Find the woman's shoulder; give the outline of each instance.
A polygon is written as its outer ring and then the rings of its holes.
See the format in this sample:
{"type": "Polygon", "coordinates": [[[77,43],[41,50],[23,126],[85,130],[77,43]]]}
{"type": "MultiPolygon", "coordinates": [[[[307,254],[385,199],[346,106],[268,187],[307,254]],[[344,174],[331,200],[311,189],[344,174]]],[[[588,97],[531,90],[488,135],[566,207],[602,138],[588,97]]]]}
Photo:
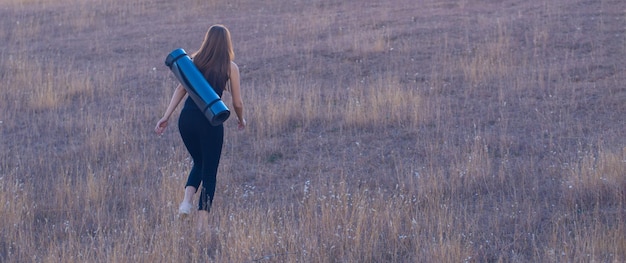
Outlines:
{"type": "Polygon", "coordinates": [[[235,62],[231,61],[230,64],[230,70],[231,74],[237,74],[238,76],[239,72],[239,68],[237,64],[235,62]]]}
{"type": "Polygon", "coordinates": [[[233,69],[238,69],[238,65],[233,61],[231,61],[230,64],[230,68],[233,69]]]}

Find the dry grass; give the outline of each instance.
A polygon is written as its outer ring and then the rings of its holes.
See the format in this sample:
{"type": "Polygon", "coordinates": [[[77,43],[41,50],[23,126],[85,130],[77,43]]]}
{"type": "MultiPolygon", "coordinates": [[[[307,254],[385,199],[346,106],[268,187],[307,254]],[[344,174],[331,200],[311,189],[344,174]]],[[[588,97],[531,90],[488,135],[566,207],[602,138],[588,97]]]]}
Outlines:
{"type": "Polygon", "coordinates": [[[0,84],[0,221],[0,262],[502,262],[621,262],[626,260],[626,90],[623,85],[626,75],[626,5],[619,0],[531,1],[341,1],[176,1],[116,1],[4,0],[0,2],[0,84]],[[226,123],[227,134],[209,235],[197,236],[191,223],[175,216],[191,161],[173,124],[162,138],[151,130],[167,104],[176,83],[162,60],[175,47],[195,51],[208,25],[222,22],[231,29],[241,71],[249,129],[238,133],[232,120],[226,123]]]}

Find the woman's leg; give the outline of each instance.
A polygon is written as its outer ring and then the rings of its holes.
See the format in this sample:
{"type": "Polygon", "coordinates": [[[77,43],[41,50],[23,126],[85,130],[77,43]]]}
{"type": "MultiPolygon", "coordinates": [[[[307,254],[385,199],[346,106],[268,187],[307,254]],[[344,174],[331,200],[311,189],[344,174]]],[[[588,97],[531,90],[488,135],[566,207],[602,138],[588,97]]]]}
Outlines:
{"type": "Polygon", "coordinates": [[[202,130],[197,128],[199,122],[205,121],[204,116],[193,111],[185,111],[184,109],[179,118],[179,130],[184,143],[193,160],[193,166],[189,174],[185,187],[185,191],[184,198],[179,207],[179,214],[190,214],[193,207],[192,205],[193,197],[201,183],[202,177],[203,157],[201,143],[203,137],[202,130]]]}
{"type": "Polygon", "coordinates": [[[197,190],[199,187],[202,179],[203,159],[203,149],[201,143],[203,139],[203,133],[202,129],[198,129],[198,123],[204,121],[204,116],[192,111],[183,111],[180,116],[179,121],[179,130],[185,146],[192,158],[193,162],[193,166],[190,172],[186,185],[186,187],[191,186],[197,190]]]}
{"type": "Polygon", "coordinates": [[[202,175],[202,188],[199,205],[199,210],[210,211],[216,187],[216,179],[223,143],[223,138],[224,134],[222,125],[211,127],[209,134],[203,142],[202,145],[203,152],[202,153],[203,158],[202,175]]]}
{"type": "Polygon", "coordinates": [[[190,203],[190,205],[193,201],[193,197],[196,192],[197,192],[197,188],[196,188],[192,186],[186,186],[185,189],[183,202],[190,203]]]}
{"type": "Polygon", "coordinates": [[[211,129],[210,135],[203,146],[204,151],[203,152],[202,183],[202,187],[199,204],[199,210],[197,214],[197,231],[203,235],[209,233],[209,226],[208,222],[210,209],[213,201],[216,187],[216,180],[223,142],[223,126],[221,125],[211,129]]]}
{"type": "Polygon", "coordinates": [[[197,219],[196,217],[197,223],[197,229],[198,233],[204,235],[209,233],[209,227],[208,223],[209,217],[209,212],[205,210],[199,210],[197,213],[197,219]]]}

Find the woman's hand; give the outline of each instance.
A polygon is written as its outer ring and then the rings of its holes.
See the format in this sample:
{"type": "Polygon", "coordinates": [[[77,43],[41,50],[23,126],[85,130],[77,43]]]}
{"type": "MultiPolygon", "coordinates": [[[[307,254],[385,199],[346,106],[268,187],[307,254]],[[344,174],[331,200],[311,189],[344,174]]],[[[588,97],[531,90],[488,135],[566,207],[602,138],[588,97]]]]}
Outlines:
{"type": "Polygon", "coordinates": [[[244,118],[243,121],[238,121],[238,130],[242,130],[245,129],[246,125],[246,121],[244,118]]]}
{"type": "Polygon", "coordinates": [[[157,135],[162,135],[164,131],[168,124],[168,118],[162,117],[158,122],[155,128],[155,133],[156,131],[157,135]]]}

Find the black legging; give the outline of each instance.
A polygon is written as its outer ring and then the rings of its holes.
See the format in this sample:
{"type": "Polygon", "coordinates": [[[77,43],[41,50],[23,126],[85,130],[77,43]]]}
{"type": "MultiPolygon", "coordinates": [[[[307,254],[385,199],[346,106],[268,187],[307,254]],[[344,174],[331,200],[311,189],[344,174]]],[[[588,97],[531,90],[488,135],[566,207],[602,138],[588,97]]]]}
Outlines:
{"type": "Polygon", "coordinates": [[[202,189],[199,204],[199,210],[204,210],[209,211],[213,200],[216,186],[216,177],[222,149],[224,133],[223,125],[213,127],[191,99],[188,97],[179,117],[179,130],[184,143],[193,160],[193,166],[190,172],[186,185],[195,187],[197,190],[202,182],[202,189]]]}

